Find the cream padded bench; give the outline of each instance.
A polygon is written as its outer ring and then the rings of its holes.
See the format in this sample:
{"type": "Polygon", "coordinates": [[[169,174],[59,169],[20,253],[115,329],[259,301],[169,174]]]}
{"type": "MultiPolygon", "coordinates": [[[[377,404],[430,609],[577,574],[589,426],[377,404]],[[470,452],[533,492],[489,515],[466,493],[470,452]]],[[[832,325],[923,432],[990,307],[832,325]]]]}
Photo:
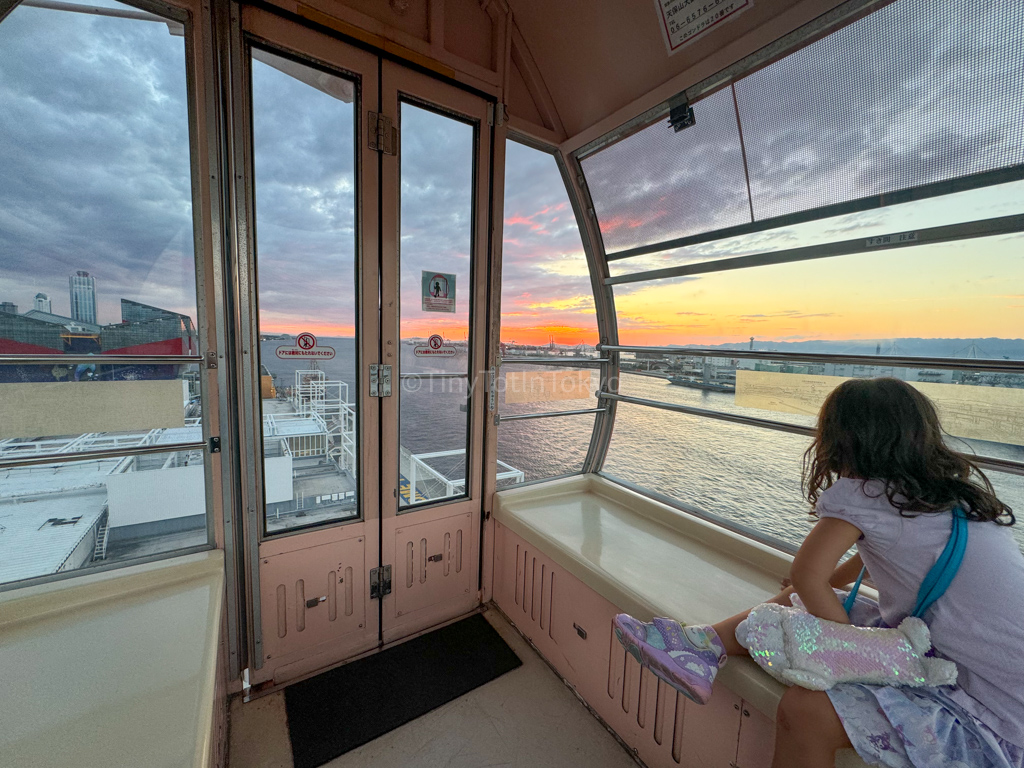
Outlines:
{"type": "MultiPolygon", "coordinates": [[[[582,697],[649,766],[720,766],[724,768],[770,768],[776,709],[784,688],[749,659],[733,658],[722,670],[712,702],[702,707],[687,701],[637,665],[614,639],[610,619],[622,611],[646,620],[656,615],[670,616],[688,623],[714,623],[775,595],[792,557],[589,474],[537,485],[503,490],[495,496],[495,602],[582,697]]],[[[843,755],[836,765],[852,768],[865,765],[851,753],[843,755]]]]}
{"type": "Polygon", "coordinates": [[[213,550],[0,593],[0,675],[6,695],[0,698],[0,764],[7,766],[73,766],[80,768],[204,768],[215,765],[222,750],[224,698],[217,667],[224,587],[224,552],[213,550]]]}

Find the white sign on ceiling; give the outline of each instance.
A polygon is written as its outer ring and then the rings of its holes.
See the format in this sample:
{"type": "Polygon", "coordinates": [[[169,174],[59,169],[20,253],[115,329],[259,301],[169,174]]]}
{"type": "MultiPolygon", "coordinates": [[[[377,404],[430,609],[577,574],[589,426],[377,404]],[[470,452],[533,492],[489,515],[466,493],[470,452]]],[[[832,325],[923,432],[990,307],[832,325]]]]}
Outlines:
{"type": "Polygon", "coordinates": [[[753,5],[753,0],[654,0],[659,14],[663,37],[670,55],[693,40],[753,5]]]}

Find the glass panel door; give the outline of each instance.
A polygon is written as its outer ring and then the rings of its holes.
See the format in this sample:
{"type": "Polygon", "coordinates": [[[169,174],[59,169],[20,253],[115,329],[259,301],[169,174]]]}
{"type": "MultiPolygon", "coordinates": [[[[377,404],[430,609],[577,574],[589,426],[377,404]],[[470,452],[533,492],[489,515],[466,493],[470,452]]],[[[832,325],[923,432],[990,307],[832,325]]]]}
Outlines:
{"type": "Polygon", "coordinates": [[[365,370],[378,359],[377,156],[366,146],[364,112],[377,104],[378,58],[248,7],[243,11],[244,55],[250,98],[250,208],[249,296],[255,298],[249,382],[253,416],[249,432],[255,461],[248,469],[250,502],[249,537],[253,576],[253,642],[250,681],[280,681],[374,647],[378,641],[378,607],[369,597],[369,570],[377,566],[379,533],[377,462],[378,400],[368,398],[365,370]]]}
{"type": "Polygon", "coordinates": [[[242,322],[252,333],[248,347],[246,440],[254,447],[246,457],[251,627],[250,683],[284,682],[467,612],[479,603],[481,498],[486,378],[478,374],[484,356],[488,221],[490,132],[484,100],[249,6],[242,10],[244,86],[250,97],[249,123],[239,128],[250,140],[244,160],[251,176],[241,234],[248,239],[247,261],[241,270],[242,322]],[[394,142],[380,141],[379,130],[387,130],[380,114],[398,128],[394,142]],[[392,366],[389,393],[386,371],[377,371],[378,392],[372,392],[371,366],[392,366]]]}
{"type": "Polygon", "coordinates": [[[468,611],[478,602],[483,410],[487,396],[487,379],[479,370],[484,367],[483,294],[486,273],[490,134],[484,100],[389,62],[382,62],[382,111],[399,126],[398,153],[382,160],[382,335],[384,358],[393,363],[396,396],[382,402],[382,562],[392,564],[392,593],[382,601],[382,629],[385,642],[468,611]]]}

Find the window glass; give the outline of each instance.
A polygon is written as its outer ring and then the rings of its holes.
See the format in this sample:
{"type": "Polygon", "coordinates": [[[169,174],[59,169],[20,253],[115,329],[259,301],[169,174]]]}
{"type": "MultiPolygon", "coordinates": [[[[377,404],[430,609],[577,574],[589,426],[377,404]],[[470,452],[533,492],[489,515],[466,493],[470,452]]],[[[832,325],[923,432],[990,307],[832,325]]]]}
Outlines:
{"type": "MultiPolygon", "coordinates": [[[[202,449],[183,452],[109,457],[88,461],[55,461],[47,464],[0,469],[0,583],[32,578],[203,545],[208,542],[203,454],[202,449]]],[[[185,442],[191,430],[156,430],[147,437],[150,445],[185,442]]],[[[0,449],[0,460],[8,458],[7,445],[0,449]]]]}
{"type": "Polygon", "coordinates": [[[957,0],[898,0],[738,81],[736,91],[750,177],[754,217],[759,219],[1024,163],[1024,70],[1018,65],[1024,50],[1019,32],[1024,26],[1024,5],[1010,0],[990,3],[976,13],[964,14],[957,0]]]}
{"type": "Polygon", "coordinates": [[[1024,300],[1014,286],[1024,285],[1024,264],[1019,255],[1024,247],[1024,235],[1006,235],[691,276],[682,278],[616,286],[615,295],[621,344],[660,346],[676,345],[819,353],[981,358],[1024,360],[1024,344],[1019,337],[1024,315],[1024,300]]]}
{"type": "Polygon", "coordinates": [[[743,78],[693,105],[696,124],[677,133],[663,119],[582,161],[608,253],[754,221],[1018,165],[1024,161],[1024,70],[1020,66],[1024,4],[1003,0],[965,16],[956,0],[897,0],[743,78]]]}
{"type": "Polygon", "coordinates": [[[971,371],[832,363],[797,363],[768,356],[758,359],[625,353],[619,385],[619,394],[723,414],[732,414],[813,429],[821,404],[834,387],[846,379],[890,376],[909,382],[932,400],[947,433],[947,444],[953,449],[973,456],[1024,461],[1024,374],[984,373],[971,371]]]}
{"type": "Polygon", "coordinates": [[[663,119],[585,159],[581,163],[594,204],[607,253],[683,236],[748,223],[751,219],[738,126],[731,89],[724,89],[695,104],[696,124],[677,133],[663,119]]]}
{"type": "Polygon", "coordinates": [[[401,191],[400,272],[401,276],[400,337],[400,416],[399,507],[467,495],[467,483],[471,358],[471,305],[476,131],[473,125],[404,101],[400,106],[402,145],[400,155],[401,191]]]}
{"type": "MultiPolygon", "coordinates": [[[[196,294],[184,39],[156,17],[152,21],[19,6],[0,25],[0,161],[0,254],[0,311],[10,315],[0,330],[0,354],[106,353],[129,354],[187,354],[195,352],[196,294]]],[[[119,12],[136,10],[120,3],[108,3],[119,12]]]]}
{"type": "Polygon", "coordinates": [[[577,223],[555,160],[551,155],[509,140],[506,144],[506,177],[505,181],[501,308],[501,339],[503,356],[543,354],[591,354],[598,338],[592,287],[577,223]]]}
{"type": "MultiPolygon", "coordinates": [[[[501,307],[501,357],[506,360],[534,357],[564,358],[596,357],[597,329],[590,275],[574,213],[554,157],[510,140],[506,145],[506,168],[501,307]]],[[[501,422],[498,441],[499,487],[514,481],[517,476],[502,477],[502,472],[519,471],[527,481],[581,471],[595,421],[591,415],[501,422]]],[[[506,363],[501,367],[498,384],[498,412],[504,415],[597,408],[598,369],[565,366],[506,363]]]]}
{"type": "Polygon", "coordinates": [[[109,356],[194,356],[199,354],[184,26],[117,2],[103,2],[87,11],[18,6],[0,24],[0,196],[0,466],[0,584],[208,544],[201,398],[198,366],[180,360],[108,363],[109,356]],[[13,363],[10,356],[76,355],[87,359],[44,364],[13,363]],[[190,450],[120,456],[123,451],[185,444],[190,450]],[[99,451],[110,452],[101,458],[68,461],[71,455],[99,451]]]}
{"type": "Polygon", "coordinates": [[[261,375],[260,379],[264,472],[265,532],[270,533],[358,518],[358,433],[356,337],[355,122],[355,82],[254,47],[252,51],[252,104],[261,375]]]}
{"type": "Polygon", "coordinates": [[[520,482],[526,482],[581,472],[589,447],[595,418],[592,414],[502,422],[498,434],[498,454],[497,485],[498,489],[520,482]]]}
{"type": "MultiPolygon", "coordinates": [[[[614,430],[603,472],[614,479],[622,479],[672,500],[685,509],[750,529],[759,537],[793,550],[799,546],[810,529],[809,505],[802,495],[800,481],[802,456],[811,440],[807,437],[620,402],[614,430]]],[[[991,471],[986,472],[1001,499],[1016,510],[1024,509],[1024,477],[991,471]]],[[[1017,525],[1012,530],[1019,544],[1024,548],[1024,529],[1017,525]]]]}

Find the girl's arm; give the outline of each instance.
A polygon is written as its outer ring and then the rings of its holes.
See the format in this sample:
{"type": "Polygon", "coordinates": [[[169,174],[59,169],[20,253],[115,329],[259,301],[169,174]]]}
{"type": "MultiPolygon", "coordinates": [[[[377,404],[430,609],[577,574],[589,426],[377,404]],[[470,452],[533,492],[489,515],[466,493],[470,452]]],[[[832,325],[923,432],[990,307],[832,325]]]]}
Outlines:
{"type": "MultiPolygon", "coordinates": [[[[851,558],[839,565],[835,570],[830,580],[831,587],[841,589],[853,583],[859,574],[863,566],[863,562],[859,553],[855,553],[851,558]]],[[[788,576],[781,579],[781,587],[786,588],[792,586],[792,579],[788,576]]],[[[865,577],[866,583],[870,578],[869,572],[865,577]]]]}
{"type": "Polygon", "coordinates": [[[823,518],[813,528],[795,557],[791,571],[793,585],[808,612],[820,618],[846,624],[850,622],[830,583],[840,557],[860,538],[862,532],[852,524],[835,518],[823,518]]]}
{"type": "Polygon", "coordinates": [[[836,568],[830,579],[830,586],[841,589],[853,583],[857,578],[863,567],[863,562],[859,553],[856,553],[836,568]]]}

